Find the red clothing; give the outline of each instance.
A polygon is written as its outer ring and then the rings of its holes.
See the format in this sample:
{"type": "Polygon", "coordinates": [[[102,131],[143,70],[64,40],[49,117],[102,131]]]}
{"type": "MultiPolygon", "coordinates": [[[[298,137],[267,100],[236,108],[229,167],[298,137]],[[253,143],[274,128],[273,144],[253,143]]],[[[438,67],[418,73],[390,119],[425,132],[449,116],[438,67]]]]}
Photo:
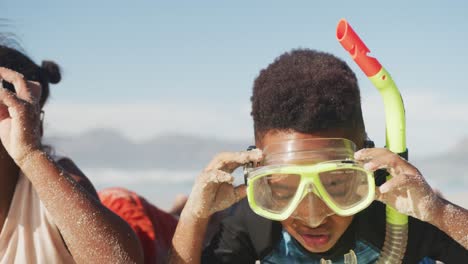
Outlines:
{"type": "Polygon", "coordinates": [[[126,221],[132,227],[139,239],[144,251],[145,263],[149,264],[156,263],[165,263],[166,258],[171,246],[172,237],[173,237],[177,223],[177,219],[173,216],[159,209],[137,194],[123,188],[109,188],[99,192],[99,196],[103,204],[126,221]]]}

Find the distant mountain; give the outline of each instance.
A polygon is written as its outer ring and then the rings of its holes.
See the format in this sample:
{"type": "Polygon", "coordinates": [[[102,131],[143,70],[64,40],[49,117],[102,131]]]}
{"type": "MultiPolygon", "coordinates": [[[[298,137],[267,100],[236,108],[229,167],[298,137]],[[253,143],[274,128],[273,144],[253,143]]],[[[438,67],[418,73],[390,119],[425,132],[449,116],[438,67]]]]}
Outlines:
{"type": "MultiPolygon", "coordinates": [[[[113,186],[125,186],[139,192],[165,208],[169,206],[174,196],[178,193],[188,193],[191,187],[191,178],[196,176],[200,170],[204,168],[215,154],[222,151],[238,151],[244,149],[253,142],[245,141],[230,141],[201,137],[195,135],[169,134],[158,136],[143,142],[134,142],[113,130],[100,129],[87,132],[78,136],[58,137],[49,137],[44,140],[51,144],[59,155],[65,155],[71,157],[88,175],[98,188],[113,186]],[[167,182],[180,182],[179,186],[167,182]]],[[[410,155],[410,161],[418,167],[431,186],[442,191],[444,195],[461,205],[468,206],[468,160],[468,137],[454,145],[454,147],[443,154],[421,159],[410,155]]]]}
{"type": "Polygon", "coordinates": [[[81,167],[92,168],[109,168],[130,170],[135,169],[143,170],[152,169],[200,170],[207,164],[216,153],[224,151],[237,151],[246,149],[248,145],[253,143],[246,141],[224,141],[216,139],[180,134],[161,135],[146,141],[137,143],[128,139],[114,130],[102,129],[90,131],[79,136],[67,137],[50,137],[45,139],[45,142],[53,146],[58,154],[66,155],[72,157],[81,167]]]}

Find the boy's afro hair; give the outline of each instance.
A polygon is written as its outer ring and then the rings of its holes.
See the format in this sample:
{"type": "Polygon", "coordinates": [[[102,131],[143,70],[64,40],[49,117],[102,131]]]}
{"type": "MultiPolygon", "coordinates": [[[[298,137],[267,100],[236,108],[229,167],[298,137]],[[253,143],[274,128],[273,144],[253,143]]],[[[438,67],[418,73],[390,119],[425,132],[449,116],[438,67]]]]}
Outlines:
{"type": "Polygon", "coordinates": [[[303,133],[311,133],[340,128],[349,129],[364,128],[360,100],[360,93],[355,74],[344,61],[330,54],[308,49],[296,49],[281,55],[265,69],[260,72],[254,83],[252,100],[252,115],[254,122],[255,135],[261,135],[270,130],[293,130],[303,133]]]}

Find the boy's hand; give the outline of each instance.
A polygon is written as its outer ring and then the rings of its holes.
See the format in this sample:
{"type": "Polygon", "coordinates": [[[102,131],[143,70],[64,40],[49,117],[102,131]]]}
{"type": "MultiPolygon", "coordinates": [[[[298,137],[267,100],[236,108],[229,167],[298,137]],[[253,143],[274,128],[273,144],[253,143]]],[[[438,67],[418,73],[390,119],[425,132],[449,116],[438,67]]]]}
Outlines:
{"type": "Polygon", "coordinates": [[[373,171],[380,169],[385,169],[391,174],[392,178],[376,189],[376,199],[393,207],[401,213],[417,218],[423,221],[430,222],[436,216],[439,205],[441,204],[440,199],[428,184],[417,168],[398,155],[384,148],[370,148],[368,149],[363,149],[355,153],[355,159],[364,163],[364,168],[368,170],[373,171]]]}
{"type": "Polygon", "coordinates": [[[246,186],[242,185],[235,187],[232,184],[235,178],[230,174],[238,167],[251,162],[259,162],[262,158],[262,152],[259,150],[251,150],[253,151],[235,152],[230,152],[218,154],[210,163],[198,177],[192,189],[189,199],[186,204],[183,213],[188,213],[197,218],[207,218],[216,212],[226,209],[246,196],[246,186]]]}

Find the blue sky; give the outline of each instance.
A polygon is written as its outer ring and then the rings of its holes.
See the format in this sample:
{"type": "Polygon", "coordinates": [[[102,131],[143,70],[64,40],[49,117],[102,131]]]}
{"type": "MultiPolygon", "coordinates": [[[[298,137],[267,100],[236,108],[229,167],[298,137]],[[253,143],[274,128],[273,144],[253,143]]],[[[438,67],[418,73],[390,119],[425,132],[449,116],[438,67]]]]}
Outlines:
{"type": "Polygon", "coordinates": [[[468,135],[468,121],[466,117],[468,94],[466,79],[467,65],[468,21],[466,1],[389,1],[387,5],[374,1],[119,1],[37,1],[4,0],[0,3],[1,17],[8,20],[7,29],[17,35],[25,50],[38,62],[43,59],[54,59],[63,67],[64,79],[58,86],[53,88],[49,114],[50,130],[59,133],[80,132],[100,125],[118,129],[135,139],[152,136],[158,132],[184,131],[197,134],[244,138],[252,136],[249,115],[249,99],[253,80],[261,69],[283,52],[298,47],[312,48],[333,53],[349,62],[360,79],[366,120],[371,135],[379,141],[383,139],[383,107],[375,90],[335,39],[335,27],[340,18],[346,18],[397,82],[407,104],[408,118],[408,141],[413,143],[416,153],[436,152],[448,148],[458,140],[468,135]],[[112,109],[123,109],[124,113],[116,118],[112,109]],[[441,150],[436,150],[427,143],[437,142],[441,150]],[[90,109],[96,110],[96,115],[82,114],[90,109]]]}

